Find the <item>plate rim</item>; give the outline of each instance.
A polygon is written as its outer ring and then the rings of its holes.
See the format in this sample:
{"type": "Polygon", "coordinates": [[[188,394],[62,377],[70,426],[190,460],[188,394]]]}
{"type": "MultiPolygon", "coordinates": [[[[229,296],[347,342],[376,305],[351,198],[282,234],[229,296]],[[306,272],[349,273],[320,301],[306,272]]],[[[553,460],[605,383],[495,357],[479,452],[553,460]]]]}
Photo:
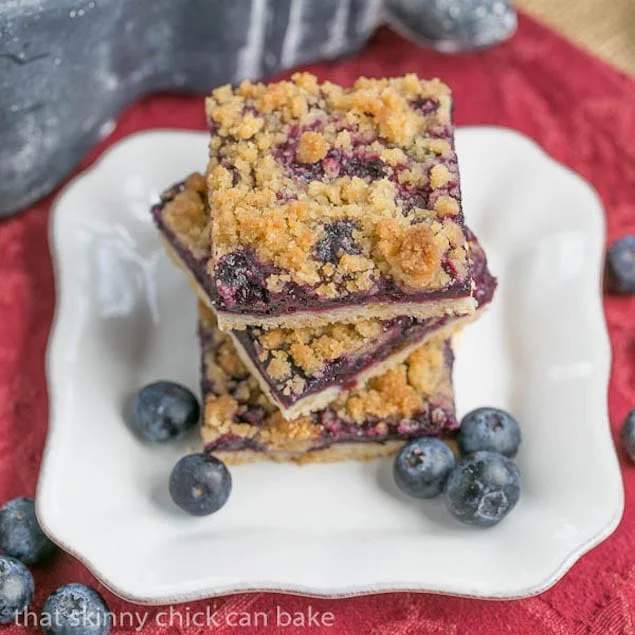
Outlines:
{"type": "MultiPolygon", "coordinates": [[[[510,600],[531,597],[542,593],[557,583],[580,558],[611,535],[620,523],[624,508],[624,488],[618,456],[612,438],[608,408],[608,394],[612,354],[601,288],[598,284],[597,299],[601,315],[601,343],[606,371],[603,384],[605,418],[602,423],[605,435],[611,438],[612,451],[610,457],[615,478],[613,493],[614,505],[613,515],[603,528],[569,551],[554,570],[533,585],[508,593],[477,594],[461,593],[441,588],[379,583],[360,585],[349,585],[345,588],[334,586],[330,589],[296,584],[275,583],[259,585],[234,583],[209,585],[197,590],[160,595],[146,595],[118,583],[104,574],[96,563],[69,544],[58,529],[52,528],[43,512],[42,493],[46,491],[45,481],[53,463],[52,450],[54,433],[63,425],[55,415],[54,380],[52,370],[56,344],[62,327],[61,311],[64,283],[60,275],[60,246],[54,235],[60,223],[60,209],[68,192],[86,179],[93,178],[101,166],[111,156],[140,141],[165,134],[186,137],[199,136],[205,132],[172,128],[154,128],[127,135],[107,148],[94,163],[71,179],[57,194],[50,210],[48,236],[55,286],[55,309],[48,340],[45,359],[46,378],[49,408],[48,426],[36,490],[36,514],[42,528],[49,538],[84,565],[101,583],[116,595],[128,601],[143,605],[176,604],[239,593],[273,592],[310,598],[336,599],[399,592],[424,593],[489,600],[510,600]]],[[[579,174],[550,156],[535,140],[516,130],[500,126],[458,126],[463,133],[490,133],[515,137],[529,144],[540,154],[542,159],[563,169],[585,186],[595,200],[598,213],[602,214],[604,208],[595,188],[579,174]]],[[[601,217],[602,232],[597,241],[604,245],[606,237],[605,218],[601,217]]],[[[601,264],[595,281],[602,279],[601,264]]]]}

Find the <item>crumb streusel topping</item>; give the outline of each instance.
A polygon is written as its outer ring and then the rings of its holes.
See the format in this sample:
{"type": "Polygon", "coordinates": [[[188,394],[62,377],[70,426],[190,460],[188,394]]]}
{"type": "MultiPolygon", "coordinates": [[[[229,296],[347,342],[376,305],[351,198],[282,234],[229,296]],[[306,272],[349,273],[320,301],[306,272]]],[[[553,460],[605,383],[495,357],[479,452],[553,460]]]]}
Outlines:
{"type": "Polygon", "coordinates": [[[419,416],[424,412],[427,420],[437,421],[441,428],[444,423],[445,412],[453,412],[453,400],[450,372],[446,357],[446,341],[437,337],[418,349],[402,364],[378,377],[374,378],[363,388],[342,394],[324,410],[287,421],[263,394],[256,380],[247,371],[240,360],[229,337],[216,328],[213,313],[200,304],[201,331],[203,335],[204,363],[203,391],[206,395],[205,434],[208,443],[214,438],[228,435],[240,438],[257,438],[260,444],[273,446],[293,440],[314,439],[329,425],[359,427],[360,431],[371,425],[375,435],[385,434],[388,425],[398,425],[400,433],[407,434],[420,428],[419,416]],[[434,399],[439,412],[431,411],[430,397],[434,399]]]}
{"type": "Polygon", "coordinates": [[[207,180],[212,214],[211,228],[214,266],[231,254],[248,253],[251,259],[268,266],[264,283],[268,292],[280,293],[288,282],[310,287],[318,298],[330,299],[372,292],[380,279],[388,279],[406,292],[437,290],[469,277],[468,255],[461,211],[457,164],[452,139],[450,90],[440,80],[423,81],[412,75],[390,79],[358,79],[350,90],[328,82],[319,85],[313,74],[297,73],[290,80],[269,84],[243,82],[238,88],[220,87],[206,100],[206,111],[212,132],[207,180]]]}

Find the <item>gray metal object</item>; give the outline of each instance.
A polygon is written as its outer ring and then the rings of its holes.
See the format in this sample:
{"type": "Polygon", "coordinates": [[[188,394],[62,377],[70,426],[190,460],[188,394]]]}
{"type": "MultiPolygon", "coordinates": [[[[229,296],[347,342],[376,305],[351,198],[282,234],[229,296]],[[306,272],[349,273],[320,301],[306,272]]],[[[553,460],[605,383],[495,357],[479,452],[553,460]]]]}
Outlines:
{"type": "Polygon", "coordinates": [[[112,128],[113,117],[125,106],[145,94],[162,90],[206,93],[214,86],[247,78],[259,78],[310,61],[336,58],[358,50],[383,20],[384,5],[409,33],[424,37],[423,42],[448,48],[445,43],[458,33],[457,48],[464,49],[487,44],[487,33],[496,33],[492,43],[510,36],[514,28],[513,13],[507,1],[425,0],[309,0],[0,0],[0,218],[19,210],[51,191],[77,164],[90,147],[112,128]],[[440,29],[434,7],[443,4],[470,5],[475,12],[481,5],[504,6],[486,13],[502,18],[498,29],[490,29],[478,42],[470,41],[470,34],[484,34],[473,11],[461,9],[462,20],[473,21],[466,28],[440,29]]]}

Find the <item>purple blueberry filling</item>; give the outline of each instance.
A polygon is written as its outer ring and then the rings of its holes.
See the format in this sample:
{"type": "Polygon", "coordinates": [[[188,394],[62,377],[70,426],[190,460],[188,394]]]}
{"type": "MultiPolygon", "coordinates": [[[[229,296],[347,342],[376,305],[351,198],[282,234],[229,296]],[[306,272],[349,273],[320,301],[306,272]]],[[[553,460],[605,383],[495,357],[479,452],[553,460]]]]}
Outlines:
{"type": "Polygon", "coordinates": [[[291,315],[310,306],[313,313],[319,313],[330,309],[349,306],[353,304],[362,304],[370,299],[376,303],[396,304],[406,301],[415,303],[435,300],[466,297],[470,295],[471,283],[469,279],[454,282],[443,288],[415,293],[406,293],[392,280],[382,277],[377,279],[375,285],[370,292],[349,293],[344,299],[325,299],[317,295],[312,287],[291,282],[286,284],[281,292],[269,292],[264,286],[263,278],[272,268],[259,263],[251,274],[240,277],[239,281],[228,285],[217,284],[217,291],[214,302],[216,309],[222,312],[243,313],[260,316],[291,315]],[[257,303],[245,302],[252,298],[258,299],[257,303]],[[266,306],[260,298],[268,298],[266,306]],[[239,285],[245,285],[247,289],[242,289],[239,285]]]}
{"type": "Polygon", "coordinates": [[[297,138],[293,138],[288,142],[280,146],[274,154],[292,177],[307,182],[324,179],[327,173],[332,177],[344,176],[375,180],[382,178],[389,174],[388,169],[384,162],[375,155],[352,151],[345,151],[335,148],[330,149],[322,160],[312,163],[302,163],[296,159],[295,150],[297,143],[297,138]]]}
{"type": "Polygon", "coordinates": [[[232,452],[241,451],[266,452],[266,448],[253,439],[246,437],[240,437],[236,435],[226,434],[207,444],[204,449],[206,453],[219,452],[232,452]]]}
{"type": "MultiPolygon", "coordinates": [[[[492,300],[497,284],[497,280],[490,272],[487,265],[487,259],[484,251],[479,244],[478,248],[473,246],[471,254],[472,266],[472,275],[475,285],[474,292],[474,296],[479,307],[488,303],[492,300]]],[[[466,234],[469,241],[474,245],[478,244],[475,236],[469,228],[466,228],[466,234]]]]}
{"type": "MultiPolygon", "coordinates": [[[[339,443],[362,443],[366,442],[383,443],[391,441],[406,441],[416,438],[451,433],[459,426],[454,413],[439,406],[431,406],[410,419],[404,420],[374,420],[358,425],[340,419],[335,412],[329,409],[313,414],[313,423],[320,427],[310,451],[322,450],[339,443]]],[[[267,452],[267,448],[252,438],[226,434],[205,446],[205,452],[229,452],[244,451],[267,452]]],[[[244,422],[244,416],[239,419],[244,422]]]]}
{"type": "Polygon", "coordinates": [[[439,435],[442,431],[455,429],[458,425],[454,414],[445,410],[439,406],[431,406],[408,419],[403,420],[374,420],[358,425],[342,420],[332,411],[327,409],[318,413],[314,416],[314,423],[318,423],[322,428],[320,436],[324,440],[330,443],[339,443],[349,441],[381,441],[418,438],[416,437],[439,435]]]}

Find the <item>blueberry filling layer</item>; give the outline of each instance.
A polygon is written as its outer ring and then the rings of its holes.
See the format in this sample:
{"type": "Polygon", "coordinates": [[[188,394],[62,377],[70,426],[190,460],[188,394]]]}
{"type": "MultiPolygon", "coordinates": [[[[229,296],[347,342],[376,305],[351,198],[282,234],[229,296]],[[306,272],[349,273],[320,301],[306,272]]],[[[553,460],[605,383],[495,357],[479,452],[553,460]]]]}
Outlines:
{"type": "MultiPolygon", "coordinates": [[[[265,278],[271,273],[282,273],[269,266],[257,262],[255,256],[251,253],[243,251],[230,254],[220,259],[215,268],[217,278],[214,304],[217,310],[223,312],[264,316],[290,315],[310,307],[311,313],[318,314],[327,310],[370,302],[380,304],[419,303],[441,299],[456,299],[471,296],[471,280],[456,281],[444,288],[414,293],[406,293],[393,281],[384,277],[378,278],[371,292],[350,293],[344,298],[335,298],[329,299],[320,297],[311,286],[287,282],[280,292],[270,292],[265,285],[265,278]],[[231,267],[224,267],[223,263],[226,258],[237,258],[241,263],[252,262],[254,268],[247,270],[241,267],[234,276],[231,267]],[[221,279],[217,279],[221,265],[221,279]]],[[[322,248],[322,253],[329,257],[340,247],[325,243],[322,248]]],[[[443,270],[448,270],[447,262],[442,262],[443,270]]],[[[320,244],[316,247],[320,250],[320,244]]]]}
{"type": "MultiPolygon", "coordinates": [[[[364,431],[350,430],[348,434],[342,433],[336,436],[325,434],[317,439],[305,452],[313,452],[327,449],[333,445],[345,443],[378,443],[382,444],[394,441],[406,441],[425,436],[450,436],[454,429],[435,426],[432,420],[428,420],[426,415],[422,414],[420,418],[421,425],[410,432],[400,432],[396,430],[381,434],[364,431]]],[[[253,439],[248,437],[244,438],[233,435],[223,435],[214,441],[205,445],[204,450],[209,453],[218,452],[230,452],[247,451],[259,453],[268,453],[267,448],[253,439]]],[[[447,417],[454,416],[444,412],[440,416],[447,417]]]]}
{"type": "Polygon", "coordinates": [[[216,452],[236,452],[240,451],[263,452],[267,451],[265,447],[253,439],[246,437],[240,437],[236,435],[228,434],[220,437],[214,441],[205,445],[204,450],[209,453],[216,452]]]}
{"type": "Polygon", "coordinates": [[[320,261],[326,263],[336,264],[344,254],[355,255],[360,253],[360,247],[356,244],[352,235],[353,231],[358,228],[358,224],[351,220],[341,220],[332,222],[325,226],[325,236],[317,243],[316,248],[317,256],[320,261]]]}

